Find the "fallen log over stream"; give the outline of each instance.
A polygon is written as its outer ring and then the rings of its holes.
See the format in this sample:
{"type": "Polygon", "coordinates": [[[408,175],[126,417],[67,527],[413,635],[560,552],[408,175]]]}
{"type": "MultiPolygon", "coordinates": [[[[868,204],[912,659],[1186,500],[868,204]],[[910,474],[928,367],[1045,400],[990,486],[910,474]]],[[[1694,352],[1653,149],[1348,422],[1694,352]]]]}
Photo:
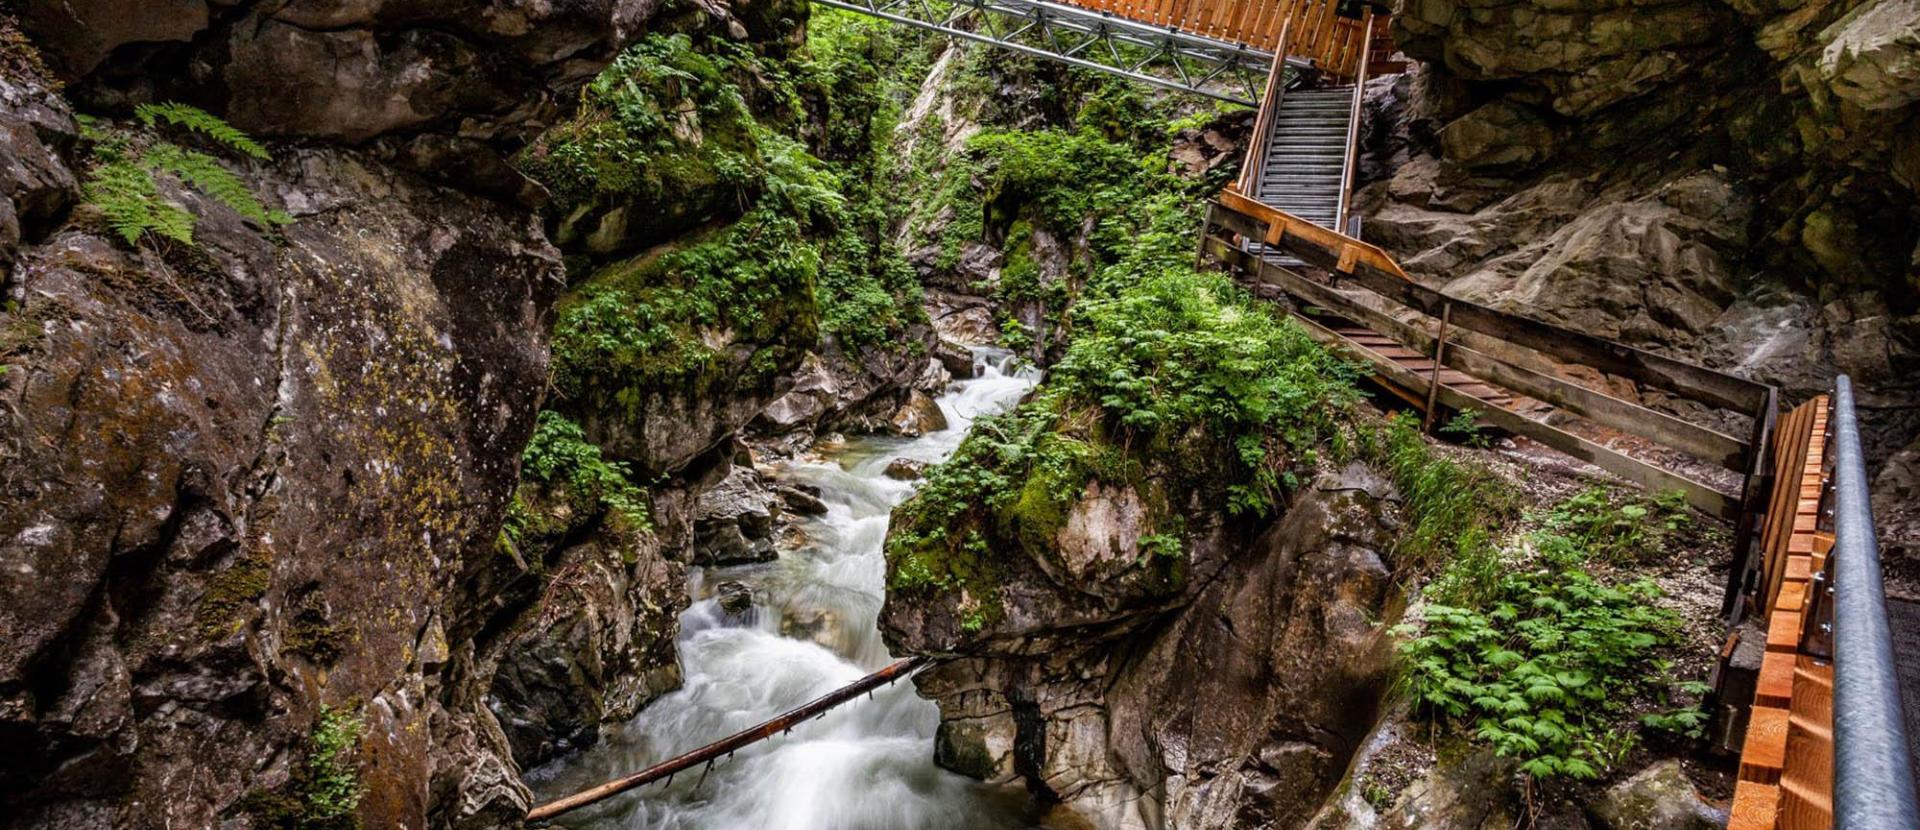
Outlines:
{"type": "Polygon", "coordinates": [[[641,771],[535,807],[526,816],[528,822],[543,821],[599,802],[619,794],[703,764],[709,764],[744,747],[788,731],[804,722],[820,716],[862,694],[909,676],[932,662],[932,657],[916,656],[897,661],[855,682],[822,696],[772,719],[711,744],[667,760],[641,771]]]}

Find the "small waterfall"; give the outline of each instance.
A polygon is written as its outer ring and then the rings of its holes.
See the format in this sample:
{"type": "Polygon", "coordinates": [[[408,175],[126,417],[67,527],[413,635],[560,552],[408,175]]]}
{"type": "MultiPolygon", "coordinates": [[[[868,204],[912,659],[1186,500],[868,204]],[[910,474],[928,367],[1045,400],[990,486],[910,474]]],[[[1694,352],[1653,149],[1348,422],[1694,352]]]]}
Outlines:
{"type": "MultiPolygon", "coordinates": [[[[699,571],[689,576],[695,603],[682,615],[679,648],[686,684],[607,734],[599,747],[533,771],[527,778],[544,800],[631,772],[739,731],[862,677],[892,661],[876,628],[884,592],[883,542],[891,509],[910,495],[914,485],[887,478],[882,471],[895,457],[937,462],[952,454],[976,418],[1008,409],[1038,380],[1038,374],[1004,351],[979,350],[975,379],[957,382],[939,402],[950,428],[915,439],[871,438],[853,442],[832,462],[787,462],[786,477],[818,486],[829,511],[802,524],[808,543],[765,565],[699,571]],[[755,608],[741,616],[724,613],[705,586],[736,579],[754,589],[755,608]]],[[[667,786],[656,784],[564,818],[563,827],[662,830],[986,830],[1036,827],[1031,801],[1018,789],[988,787],[937,768],[931,760],[938,709],[901,682],[721,762],[707,774],[685,773],[667,786]]]]}

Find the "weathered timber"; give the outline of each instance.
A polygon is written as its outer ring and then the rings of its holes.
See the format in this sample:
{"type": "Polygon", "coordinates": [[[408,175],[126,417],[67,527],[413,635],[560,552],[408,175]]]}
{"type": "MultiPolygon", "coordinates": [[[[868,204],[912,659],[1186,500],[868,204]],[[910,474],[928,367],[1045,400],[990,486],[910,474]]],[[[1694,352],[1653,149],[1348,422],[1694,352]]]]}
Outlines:
{"type": "Polygon", "coordinates": [[[1245,236],[1288,251],[1311,265],[1331,270],[1394,302],[1436,318],[1449,301],[1454,305],[1452,325],[1497,337],[1555,357],[1652,386],[1685,398],[1742,413],[1754,412],[1764,401],[1768,386],[1529,318],[1450,297],[1412,281],[1384,251],[1340,234],[1323,229],[1231,191],[1223,191],[1218,203],[1224,210],[1210,213],[1209,221],[1245,236]]]}
{"type": "Polygon", "coordinates": [[[916,656],[900,660],[853,683],[822,696],[779,716],[716,742],[660,763],[641,771],[538,806],[529,811],[526,821],[543,821],[599,802],[632,789],[724,757],[744,747],[783,733],[865,693],[908,676],[933,661],[930,657],[916,656]]]}
{"type": "MultiPolygon", "coordinates": [[[[1506,362],[1458,342],[1457,332],[1449,331],[1447,348],[1438,350],[1435,338],[1419,328],[1399,320],[1328,287],[1236,248],[1229,240],[1210,236],[1203,247],[1208,254],[1302,300],[1326,308],[1425,354],[1440,353],[1441,363],[1568,410],[1604,426],[1638,435],[1740,472],[1751,450],[1737,439],[1667,414],[1651,410],[1524,367],[1506,362]]],[[[1451,325],[1450,305],[1441,306],[1446,325],[1451,325]]]]}
{"type": "MultiPolygon", "coordinates": [[[[1691,479],[1632,458],[1545,423],[1531,419],[1443,384],[1437,394],[1440,403],[1458,411],[1473,410],[1486,422],[1505,431],[1532,439],[1577,459],[1591,463],[1653,491],[1680,490],[1691,505],[1711,515],[1732,519],[1736,517],[1739,506],[1737,499],[1691,479]]],[[[1428,381],[1420,373],[1404,368],[1309,319],[1298,317],[1308,334],[1324,344],[1371,364],[1375,372],[1391,382],[1423,395],[1428,391],[1428,381]]]]}

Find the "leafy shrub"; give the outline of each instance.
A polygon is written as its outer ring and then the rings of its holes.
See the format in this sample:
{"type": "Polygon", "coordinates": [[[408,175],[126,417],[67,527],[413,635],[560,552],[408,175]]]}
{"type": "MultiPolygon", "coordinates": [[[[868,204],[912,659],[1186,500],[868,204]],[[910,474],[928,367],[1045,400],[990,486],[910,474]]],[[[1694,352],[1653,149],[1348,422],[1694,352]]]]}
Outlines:
{"type": "Polygon", "coordinates": [[[266,208],[242,180],[212,156],[159,139],[155,131],[163,124],[205,137],[221,147],[261,161],[270,157],[262,146],[213,115],[182,103],[140,105],[135,114],[146,130],[129,132],[105,128],[91,119],[83,120],[83,135],[90,141],[94,165],[82,190],[86,202],[102,212],[111,228],[131,246],[150,234],[184,244],[192,244],[196,219],[181,206],[163,200],[156,176],[166,176],[230,208],[255,227],[269,229],[292,222],[290,215],[266,208]]]}
{"type": "MultiPolygon", "coordinates": [[[[1661,592],[1645,578],[1613,584],[1593,576],[1588,565],[1638,559],[1657,546],[1668,519],[1650,510],[1621,510],[1649,500],[1631,499],[1617,505],[1605,490],[1595,489],[1571,497],[1544,514],[1544,524],[1506,551],[1489,545],[1453,560],[1428,591],[1433,602],[1420,610],[1419,619],[1396,630],[1413,637],[1402,646],[1407,686],[1415,703],[1428,714],[1469,727],[1502,755],[1520,759],[1522,772],[1538,777],[1595,778],[1603,773],[1639,739],[1630,713],[1653,700],[1664,706],[1675,691],[1696,699],[1703,690],[1698,684],[1674,684],[1659,651],[1678,642],[1679,616],[1654,604],[1661,592]]],[[[1681,706],[1643,716],[1640,726],[1697,738],[1706,716],[1695,706],[1681,706]]],[[[1673,508],[1672,496],[1657,500],[1673,508]]]]}
{"type": "Polygon", "coordinates": [[[1490,603],[1482,609],[1430,604],[1421,611],[1421,633],[1403,646],[1412,698],[1422,709],[1471,726],[1476,737],[1491,744],[1500,755],[1521,759],[1521,771],[1536,777],[1596,778],[1603,772],[1623,714],[1634,698],[1655,688],[1659,680],[1655,650],[1674,641],[1678,618],[1651,603],[1660,593],[1648,580],[1608,587],[1581,570],[1539,570],[1506,573],[1490,603]]]}
{"type": "Polygon", "coordinates": [[[360,719],[346,711],[323,706],[311,736],[307,764],[306,797],[308,826],[325,827],[351,822],[365,791],[353,759],[363,728],[360,719]]]}
{"type": "Polygon", "coordinates": [[[1592,487],[1554,507],[1546,516],[1545,524],[1556,536],[1548,539],[1551,550],[1564,557],[1578,556],[1615,564],[1631,564],[1659,552],[1675,537],[1691,529],[1694,521],[1683,492],[1669,491],[1650,497],[1639,495],[1614,496],[1607,488],[1592,487]]]}
{"type": "Polygon", "coordinates": [[[621,462],[605,460],[599,447],[589,442],[580,426],[556,412],[548,410],[539,413],[534,433],[522,456],[522,480],[561,486],[576,512],[582,515],[604,514],[625,528],[637,531],[649,530],[650,522],[646,490],[631,482],[629,466],[621,462]]]}

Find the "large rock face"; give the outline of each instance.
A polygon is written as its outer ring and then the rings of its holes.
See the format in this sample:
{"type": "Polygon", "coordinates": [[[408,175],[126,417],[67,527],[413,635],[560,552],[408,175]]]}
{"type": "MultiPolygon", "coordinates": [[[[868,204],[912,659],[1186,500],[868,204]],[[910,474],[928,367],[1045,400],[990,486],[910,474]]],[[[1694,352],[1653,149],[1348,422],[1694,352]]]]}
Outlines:
{"type": "MultiPolygon", "coordinates": [[[[1394,495],[1382,480],[1361,466],[1323,475],[1297,497],[1281,519],[1255,539],[1218,534],[1192,548],[1192,578],[1171,598],[1136,568],[1140,507],[1126,488],[1104,488],[1081,499],[1062,533],[1059,561],[1043,566],[1052,578],[1017,580],[1024,600],[982,640],[969,643],[965,657],[922,674],[916,682],[943,710],[936,757],[943,766],[986,781],[1024,780],[1105,828],[1257,828],[1302,826],[1341,777],[1358,743],[1370,728],[1390,677],[1390,567],[1381,554],[1390,545],[1394,495]]],[[[943,609],[890,597],[882,622],[890,642],[914,652],[946,652],[958,641],[943,609]]]]}
{"type": "MultiPolygon", "coordinates": [[[[350,765],[365,789],[357,817],[367,827],[488,826],[517,822],[529,799],[513,755],[535,759],[665,689],[681,571],[665,555],[590,535],[526,561],[499,540],[521,453],[546,386],[549,307],[565,280],[560,258],[499,152],[547,119],[657,8],[650,2],[83,3],[22,3],[24,26],[76,98],[107,108],[170,98],[204,104],[254,134],[306,138],[268,162],[227,163],[256,196],[295,219],[274,235],[258,232],[222,203],[163,184],[163,195],[197,217],[193,244],[122,242],[79,202],[84,168],[73,114],[10,27],[0,67],[0,263],[6,265],[0,331],[0,744],[0,826],[243,827],[299,813],[312,736],[326,711],[350,713],[362,722],[350,765]],[[593,700],[548,718],[559,706],[501,707],[509,732],[482,701],[489,691],[522,689],[524,701],[561,697],[585,683],[593,700]],[[597,675],[549,676],[555,658],[597,660],[597,675]]],[[[689,544],[692,483],[668,483],[658,501],[659,547],[689,544]]]]}
{"type": "MultiPolygon", "coordinates": [[[[1904,369],[1920,350],[1920,152],[1911,138],[1920,124],[1920,7],[1910,0],[1815,0],[1805,3],[1693,0],[1649,3],[1584,0],[1546,4],[1404,0],[1393,22],[1398,43],[1421,63],[1416,74],[1375,85],[1368,184],[1359,197],[1367,236],[1390,250],[1417,276],[1458,295],[1780,385],[1791,403],[1827,389],[1836,371],[1850,374],[1858,385],[1872,472],[1904,481],[1912,455],[1895,455],[1920,439],[1920,376],[1904,369]]],[[[1887,538],[1896,552],[1917,547],[1910,531],[1887,538]]],[[[1881,499],[1884,511],[1899,513],[1898,500],[1881,499]]],[[[1904,515],[1884,527],[1912,527],[1904,515]]]]}
{"type": "MultiPolygon", "coordinates": [[[[14,748],[2,765],[9,813],[30,823],[209,826],[245,793],[283,784],[320,705],[365,712],[369,824],[423,826],[429,811],[446,816],[512,807],[526,795],[498,758],[498,732],[462,679],[484,659],[485,604],[463,592],[471,575],[491,568],[498,524],[545,375],[544,312],[559,277],[558,259],[532,216],[447,190],[350,153],[312,149],[245,171],[254,186],[297,217],[280,241],[257,234],[219,204],[179,193],[200,219],[195,247],[132,250],[76,224],[20,249],[8,286],[8,370],[0,384],[7,435],[0,577],[0,729],[14,748]]],[[[72,199],[20,190],[15,212],[72,199]]],[[[56,122],[38,160],[68,141],[56,122]]],[[[54,183],[72,179],[41,166],[54,183]]]]}

